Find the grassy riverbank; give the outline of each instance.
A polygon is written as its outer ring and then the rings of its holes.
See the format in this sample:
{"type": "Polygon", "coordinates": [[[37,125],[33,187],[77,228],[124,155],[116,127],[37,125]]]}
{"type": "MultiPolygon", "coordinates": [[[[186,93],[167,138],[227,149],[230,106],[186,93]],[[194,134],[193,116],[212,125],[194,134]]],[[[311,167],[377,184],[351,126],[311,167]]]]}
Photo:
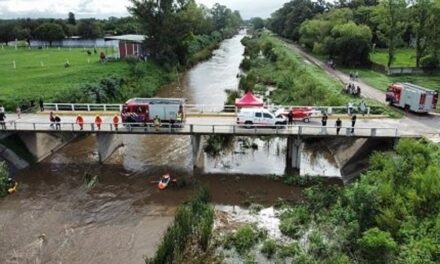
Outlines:
{"type": "MultiPolygon", "coordinates": [[[[336,106],[347,105],[348,102],[359,103],[362,99],[357,97],[349,96],[342,92],[342,84],[338,81],[332,78],[325,72],[317,66],[305,60],[293,51],[284,45],[283,41],[273,36],[266,32],[258,33],[252,38],[245,38],[242,42],[246,47],[245,53],[246,57],[242,62],[241,67],[245,74],[241,79],[240,86],[241,90],[251,89],[255,92],[264,95],[267,91],[268,87],[272,86],[276,88],[270,96],[266,96],[275,104],[288,105],[321,105],[336,106]]],[[[387,114],[391,116],[396,116],[393,112],[373,100],[363,99],[367,101],[368,105],[373,106],[377,109],[376,114],[387,114]]]]}
{"type": "Polygon", "coordinates": [[[279,208],[265,208],[261,206],[252,206],[247,209],[237,209],[240,219],[249,219],[245,222],[234,222],[235,211],[219,220],[227,225],[222,227],[220,236],[215,236],[212,244],[218,247],[217,253],[234,263],[308,263],[438,263],[440,259],[438,252],[440,245],[439,231],[440,195],[440,146],[421,140],[402,139],[397,146],[395,152],[377,152],[370,157],[370,167],[356,182],[345,186],[335,185],[311,184],[305,190],[301,203],[284,201],[279,208]],[[270,222],[265,217],[273,215],[270,222]],[[257,212],[265,209],[263,215],[257,212]]]}
{"type": "Polygon", "coordinates": [[[158,248],[154,257],[150,259],[145,260],[145,264],[180,263],[187,263],[190,261],[196,261],[196,263],[213,263],[205,258],[204,253],[208,250],[209,244],[211,238],[214,220],[214,211],[209,203],[209,195],[206,189],[201,188],[196,193],[192,199],[186,203],[182,204],[177,210],[173,223],[166,231],[158,248]]]}

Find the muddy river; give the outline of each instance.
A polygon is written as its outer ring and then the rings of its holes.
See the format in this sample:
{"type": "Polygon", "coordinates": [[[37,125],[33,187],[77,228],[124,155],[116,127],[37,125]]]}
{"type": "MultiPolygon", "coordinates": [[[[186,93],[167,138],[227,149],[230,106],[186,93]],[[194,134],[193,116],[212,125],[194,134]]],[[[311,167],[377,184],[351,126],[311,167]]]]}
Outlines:
{"type": "MultiPolygon", "coordinates": [[[[219,159],[204,155],[204,169],[195,172],[192,167],[190,139],[186,137],[164,136],[131,136],[123,137],[125,146],[117,151],[104,165],[98,165],[96,153],[96,139],[92,136],[79,138],[39,164],[18,173],[16,177],[20,184],[19,191],[0,201],[0,263],[107,263],[143,263],[143,257],[153,255],[162,234],[171,221],[176,207],[189,196],[197,183],[201,183],[209,188],[214,203],[220,205],[241,205],[253,202],[270,205],[279,197],[296,201],[301,195],[301,189],[288,186],[268,175],[283,173],[285,164],[283,151],[284,145],[282,141],[276,140],[268,143],[257,139],[253,141],[257,147],[247,151],[233,151],[219,159]],[[178,178],[179,186],[159,192],[153,182],[167,171],[178,178]],[[93,188],[88,188],[84,179],[85,172],[98,180],[93,188]],[[256,176],[244,176],[252,173],[256,176]]],[[[196,66],[174,84],[164,88],[159,96],[188,98],[188,102],[202,104],[222,104],[226,98],[225,89],[237,88],[238,82],[237,75],[244,48],[239,41],[245,35],[238,35],[230,39],[223,41],[211,59],[196,66]]]]}

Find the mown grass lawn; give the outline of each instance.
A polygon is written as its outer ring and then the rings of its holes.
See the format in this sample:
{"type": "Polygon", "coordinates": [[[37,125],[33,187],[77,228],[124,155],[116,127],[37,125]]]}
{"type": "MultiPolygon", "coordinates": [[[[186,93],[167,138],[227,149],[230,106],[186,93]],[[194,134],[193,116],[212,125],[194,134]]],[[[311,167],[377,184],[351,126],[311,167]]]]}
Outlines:
{"type": "Polygon", "coordinates": [[[415,84],[431,89],[439,91],[440,89],[440,75],[430,75],[426,74],[418,75],[391,75],[391,76],[368,69],[343,69],[344,72],[348,74],[350,72],[358,71],[359,77],[369,85],[374,87],[385,92],[389,84],[399,82],[407,82],[415,84]]]}
{"type": "Polygon", "coordinates": [[[116,75],[121,76],[128,73],[128,65],[124,62],[111,62],[104,64],[99,63],[99,55],[102,50],[107,54],[112,50],[98,49],[96,54],[92,53],[89,57],[85,49],[77,48],[68,49],[64,48],[34,49],[20,48],[16,50],[10,47],[5,47],[0,50],[0,102],[19,102],[23,99],[28,100],[43,97],[47,100],[51,98],[54,94],[60,91],[87,83],[97,82],[104,77],[111,75],[116,75]],[[63,66],[68,59],[70,67],[63,66]],[[16,64],[16,69],[13,68],[13,60],[16,64]]]}
{"type": "MultiPolygon", "coordinates": [[[[395,55],[395,61],[393,62],[391,66],[394,67],[415,67],[416,65],[416,53],[415,49],[397,49],[395,55]]],[[[370,53],[370,60],[378,64],[380,64],[386,66],[388,62],[388,51],[385,49],[376,49],[375,53],[370,53]]]]}

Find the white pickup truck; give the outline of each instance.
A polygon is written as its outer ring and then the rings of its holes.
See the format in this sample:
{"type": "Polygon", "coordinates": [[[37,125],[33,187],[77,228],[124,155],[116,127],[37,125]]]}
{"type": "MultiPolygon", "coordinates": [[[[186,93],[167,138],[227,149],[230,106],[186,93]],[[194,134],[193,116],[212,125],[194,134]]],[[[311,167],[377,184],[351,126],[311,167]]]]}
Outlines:
{"type": "Polygon", "coordinates": [[[246,127],[263,126],[272,127],[280,125],[287,125],[287,119],[281,114],[277,116],[268,110],[264,108],[243,108],[238,112],[236,123],[240,125],[246,125],[246,127]]]}

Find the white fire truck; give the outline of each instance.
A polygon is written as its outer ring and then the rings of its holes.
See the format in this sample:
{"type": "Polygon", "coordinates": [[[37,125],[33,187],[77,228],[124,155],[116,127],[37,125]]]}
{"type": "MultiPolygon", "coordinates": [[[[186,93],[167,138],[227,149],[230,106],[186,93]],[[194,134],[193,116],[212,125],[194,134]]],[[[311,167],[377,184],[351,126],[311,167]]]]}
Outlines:
{"type": "Polygon", "coordinates": [[[405,109],[405,111],[411,111],[419,113],[427,113],[435,110],[437,106],[438,98],[438,92],[416,85],[408,83],[394,83],[389,86],[386,95],[386,101],[395,106],[405,109]]]}

